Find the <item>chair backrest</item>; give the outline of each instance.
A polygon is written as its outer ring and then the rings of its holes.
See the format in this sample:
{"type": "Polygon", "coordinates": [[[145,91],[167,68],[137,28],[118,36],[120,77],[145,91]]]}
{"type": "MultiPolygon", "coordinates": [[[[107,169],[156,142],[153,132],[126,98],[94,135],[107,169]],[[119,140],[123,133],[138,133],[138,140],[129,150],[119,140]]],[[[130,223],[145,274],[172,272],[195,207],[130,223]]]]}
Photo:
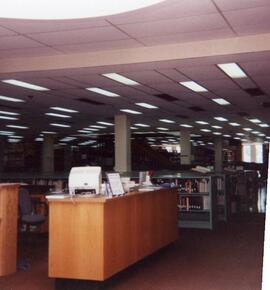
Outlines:
{"type": "Polygon", "coordinates": [[[32,210],[31,200],[29,192],[26,188],[20,188],[19,191],[19,204],[21,215],[24,215],[31,214],[32,210]]]}

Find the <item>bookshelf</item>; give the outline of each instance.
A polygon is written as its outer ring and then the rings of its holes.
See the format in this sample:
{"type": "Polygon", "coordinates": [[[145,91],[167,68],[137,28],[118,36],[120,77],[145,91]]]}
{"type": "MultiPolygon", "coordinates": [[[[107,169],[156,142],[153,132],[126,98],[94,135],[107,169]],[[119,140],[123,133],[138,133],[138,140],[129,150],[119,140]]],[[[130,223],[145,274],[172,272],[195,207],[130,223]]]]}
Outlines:
{"type": "Polygon", "coordinates": [[[163,175],[153,177],[153,182],[165,186],[174,186],[178,188],[178,226],[182,228],[192,228],[213,229],[217,221],[226,221],[228,216],[227,209],[226,186],[225,175],[219,174],[205,175],[192,172],[188,173],[181,173],[170,175],[163,175]]]}

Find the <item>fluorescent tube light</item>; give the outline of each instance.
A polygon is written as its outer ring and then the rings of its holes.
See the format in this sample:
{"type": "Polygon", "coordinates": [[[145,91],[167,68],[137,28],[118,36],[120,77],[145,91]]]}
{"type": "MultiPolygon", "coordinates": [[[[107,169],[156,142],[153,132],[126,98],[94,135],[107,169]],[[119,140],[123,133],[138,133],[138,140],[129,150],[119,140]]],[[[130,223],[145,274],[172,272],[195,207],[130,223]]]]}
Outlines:
{"type": "Polygon", "coordinates": [[[78,113],[78,111],[71,109],[69,109],[61,107],[50,107],[50,109],[61,111],[69,113],[78,113]]]}
{"type": "Polygon", "coordinates": [[[158,109],[158,107],[147,103],[136,103],[136,105],[146,108],[151,109],[158,109]]]}
{"type": "Polygon", "coordinates": [[[217,129],[222,129],[223,127],[215,125],[214,125],[210,127],[217,129]]]}
{"type": "Polygon", "coordinates": [[[85,133],[89,134],[93,132],[85,130],[84,130],[76,130],[81,133],[85,133]]]}
{"type": "Polygon", "coordinates": [[[56,134],[56,132],[48,131],[43,131],[40,133],[45,134],[56,134]]]}
{"type": "Polygon", "coordinates": [[[135,114],[141,114],[143,113],[134,110],[126,109],[121,109],[119,110],[126,113],[135,114]]]}
{"type": "Polygon", "coordinates": [[[227,134],[226,134],[222,135],[227,138],[230,138],[232,136],[227,134]]]}
{"type": "Polygon", "coordinates": [[[193,128],[193,126],[188,124],[180,124],[181,127],[188,128],[193,128]]]}
{"type": "Polygon", "coordinates": [[[7,131],[0,131],[0,135],[7,135],[7,136],[15,134],[15,132],[7,131]]]}
{"type": "Polygon", "coordinates": [[[72,127],[70,125],[55,123],[50,123],[51,126],[60,127],[67,128],[72,127]]]}
{"type": "Polygon", "coordinates": [[[13,116],[17,115],[21,115],[19,113],[6,111],[0,111],[0,114],[11,115],[15,115],[13,116]]]}
{"type": "Polygon", "coordinates": [[[171,120],[165,119],[159,119],[159,121],[167,123],[174,123],[176,122],[171,120]]]}
{"type": "Polygon", "coordinates": [[[4,116],[0,116],[0,119],[11,120],[20,120],[18,118],[14,117],[4,116]]]}
{"type": "Polygon", "coordinates": [[[113,126],[115,125],[112,123],[100,121],[97,122],[97,123],[102,125],[113,126]]]}
{"type": "Polygon", "coordinates": [[[243,128],[243,130],[248,132],[254,130],[251,128],[243,128]]]}
{"type": "Polygon", "coordinates": [[[220,132],[213,132],[214,135],[222,135],[222,133],[220,132]]]}
{"type": "Polygon", "coordinates": [[[265,128],[269,127],[269,125],[265,123],[261,123],[260,125],[259,123],[259,126],[265,128]]]}
{"type": "Polygon", "coordinates": [[[211,130],[207,129],[200,129],[200,131],[205,132],[213,132],[211,130]]]}
{"type": "Polygon", "coordinates": [[[14,102],[26,102],[24,100],[16,98],[4,96],[0,95],[0,100],[14,102]]]}
{"type": "Polygon", "coordinates": [[[231,124],[229,125],[236,127],[240,126],[240,124],[235,122],[232,122],[228,124],[231,124]]]}
{"type": "Polygon", "coordinates": [[[131,126],[130,129],[135,130],[139,129],[138,128],[131,126]]]}
{"type": "Polygon", "coordinates": [[[231,103],[226,100],[222,98],[216,98],[211,100],[213,101],[220,105],[230,105],[231,103]]]}
{"type": "Polygon", "coordinates": [[[91,87],[93,88],[86,88],[86,90],[99,94],[104,95],[110,97],[120,97],[120,95],[107,90],[95,87],[91,87]]]}
{"type": "Polygon", "coordinates": [[[88,127],[92,128],[105,129],[108,127],[97,125],[91,125],[88,127]]]}
{"type": "Polygon", "coordinates": [[[130,85],[132,86],[136,85],[140,85],[139,83],[128,78],[117,73],[108,73],[104,74],[101,74],[104,76],[118,82],[126,85],[130,85]]]}
{"type": "Polygon", "coordinates": [[[163,131],[168,131],[170,129],[162,127],[158,127],[157,129],[163,131]]]}
{"type": "Polygon", "coordinates": [[[56,117],[65,118],[71,118],[71,116],[61,114],[51,113],[45,113],[45,115],[56,117]]]}
{"type": "Polygon", "coordinates": [[[9,79],[7,80],[2,80],[2,82],[16,86],[22,87],[25,88],[34,90],[39,91],[49,91],[49,89],[44,87],[40,86],[25,82],[16,80],[14,79],[9,79]]]}
{"type": "Polygon", "coordinates": [[[218,64],[217,66],[230,77],[233,78],[247,78],[247,76],[243,70],[242,70],[238,64],[234,63],[226,63],[224,64],[218,64]]]}
{"type": "Polygon", "coordinates": [[[236,135],[241,136],[245,136],[245,134],[243,133],[236,133],[236,135]]]}
{"type": "Polygon", "coordinates": [[[135,126],[142,127],[151,127],[149,125],[140,123],[136,123],[138,124],[134,124],[135,126]]]}
{"type": "Polygon", "coordinates": [[[224,122],[228,121],[228,119],[221,117],[214,117],[214,119],[220,121],[224,122]]]}
{"type": "Polygon", "coordinates": [[[28,129],[30,128],[26,126],[12,125],[6,125],[6,127],[20,129],[28,129]]]}
{"type": "Polygon", "coordinates": [[[262,122],[258,119],[254,118],[255,119],[247,119],[251,122],[257,124],[258,124],[262,122]]]}
{"type": "Polygon", "coordinates": [[[195,123],[202,125],[208,125],[210,123],[203,121],[195,121],[195,123]]]}
{"type": "Polygon", "coordinates": [[[208,90],[197,83],[193,81],[186,81],[184,82],[180,82],[180,84],[193,91],[198,92],[207,92],[208,90]]]}

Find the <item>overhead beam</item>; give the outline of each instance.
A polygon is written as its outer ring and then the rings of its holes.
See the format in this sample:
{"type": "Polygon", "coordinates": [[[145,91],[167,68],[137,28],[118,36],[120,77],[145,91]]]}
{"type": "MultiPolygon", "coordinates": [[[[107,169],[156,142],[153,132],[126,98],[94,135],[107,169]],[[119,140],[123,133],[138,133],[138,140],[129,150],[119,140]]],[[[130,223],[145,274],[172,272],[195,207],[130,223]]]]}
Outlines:
{"type": "Polygon", "coordinates": [[[63,69],[80,68],[104,66],[129,64],[134,63],[138,63],[187,59],[192,58],[218,56],[236,54],[255,52],[270,51],[270,33],[247,36],[194,42],[168,45],[125,49],[101,51],[84,53],[56,55],[50,56],[14,58],[1,60],[0,73],[24,72],[29,71],[42,71],[63,69]]]}

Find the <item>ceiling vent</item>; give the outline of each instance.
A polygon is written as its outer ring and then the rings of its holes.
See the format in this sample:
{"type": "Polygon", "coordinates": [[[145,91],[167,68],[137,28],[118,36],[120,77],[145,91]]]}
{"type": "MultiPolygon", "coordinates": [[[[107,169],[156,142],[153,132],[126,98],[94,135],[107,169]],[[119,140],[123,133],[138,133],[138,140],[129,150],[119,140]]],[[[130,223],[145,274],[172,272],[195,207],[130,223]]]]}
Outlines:
{"type": "Polygon", "coordinates": [[[196,106],[191,106],[193,107],[189,107],[189,109],[196,112],[200,112],[205,111],[203,108],[196,106]]]}
{"type": "Polygon", "coordinates": [[[75,100],[86,103],[93,105],[105,105],[105,104],[101,102],[95,101],[85,98],[79,98],[75,100]]]}
{"type": "Polygon", "coordinates": [[[262,105],[264,108],[270,108],[270,102],[263,102],[262,105]]]}
{"type": "Polygon", "coordinates": [[[249,95],[253,97],[265,95],[265,93],[259,88],[247,88],[249,89],[245,89],[245,90],[249,95]]]}
{"type": "Polygon", "coordinates": [[[165,101],[169,102],[173,102],[178,100],[178,99],[170,95],[166,94],[159,94],[155,95],[155,96],[165,101]]]}

